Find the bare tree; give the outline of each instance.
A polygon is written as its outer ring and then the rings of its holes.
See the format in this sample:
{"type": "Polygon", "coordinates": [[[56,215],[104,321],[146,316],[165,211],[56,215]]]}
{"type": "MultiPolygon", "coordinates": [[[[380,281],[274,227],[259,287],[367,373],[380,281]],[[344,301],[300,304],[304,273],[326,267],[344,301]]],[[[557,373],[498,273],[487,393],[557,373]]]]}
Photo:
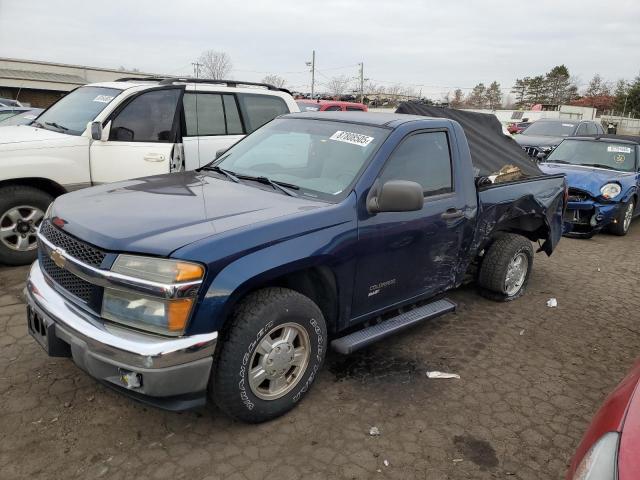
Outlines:
{"type": "Polygon", "coordinates": [[[326,86],[330,94],[337,97],[343,95],[347,90],[352,79],[344,75],[332,77],[327,83],[326,86]]]}
{"type": "Polygon", "coordinates": [[[272,85],[279,88],[283,88],[286,84],[286,80],[283,78],[275,74],[268,74],[262,79],[262,83],[264,83],[272,85]]]}
{"type": "Polygon", "coordinates": [[[449,97],[449,103],[452,108],[461,108],[463,105],[465,100],[463,91],[460,89],[456,89],[453,93],[453,97],[451,99],[447,93],[447,97],[449,97]]]}
{"type": "Polygon", "coordinates": [[[203,75],[209,78],[218,80],[228,78],[233,66],[231,58],[226,52],[211,50],[207,50],[202,53],[198,61],[202,66],[203,75]]]}

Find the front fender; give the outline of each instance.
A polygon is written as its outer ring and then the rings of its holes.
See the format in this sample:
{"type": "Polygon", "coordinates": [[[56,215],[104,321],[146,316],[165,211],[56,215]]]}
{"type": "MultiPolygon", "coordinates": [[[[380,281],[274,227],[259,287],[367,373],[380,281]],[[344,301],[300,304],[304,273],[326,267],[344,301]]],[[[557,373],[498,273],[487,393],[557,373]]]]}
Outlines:
{"type": "Polygon", "coordinates": [[[354,255],[350,252],[357,239],[357,230],[354,223],[336,225],[327,229],[292,238],[266,247],[238,258],[227,265],[216,274],[203,297],[188,329],[188,334],[194,334],[220,330],[235,306],[247,293],[284,275],[317,266],[327,266],[333,271],[339,296],[339,305],[348,305],[351,293],[351,284],[343,279],[353,278],[354,255]]]}

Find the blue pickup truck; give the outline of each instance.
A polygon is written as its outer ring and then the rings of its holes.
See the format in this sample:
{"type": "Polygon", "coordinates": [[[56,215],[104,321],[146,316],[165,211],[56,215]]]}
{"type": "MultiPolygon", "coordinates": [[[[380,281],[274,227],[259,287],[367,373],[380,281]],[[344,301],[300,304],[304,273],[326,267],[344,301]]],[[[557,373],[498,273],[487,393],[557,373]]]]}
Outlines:
{"type": "Polygon", "coordinates": [[[398,114],[312,112],[284,115],[252,133],[201,170],[132,180],[87,189],[58,197],[49,209],[39,231],[39,260],[32,265],[26,288],[29,333],[53,356],[71,356],[76,364],[102,382],[140,400],[173,410],[203,405],[208,395],[225,413],[247,422],[265,421],[287,412],[304,396],[315,379],[330,346],[344,355],[418,322],[452,311],[456,305],[441,295],[469,278],[475,279],[481,292],[494,300],[509,301],[523,295],[532,270],[534,241],[549,256],[560,239],[566,190],[564,175],[528,176],[500,184],[500,172],[488,179],[475,168],[464,130],[453,120],[398,114]]]}
{"type": "Polygon", "coordinates": [[[576,137],[564,140],[539,166],[542,171],[551,174],[566,174],[569,190],[568,204],[565,214],[564,232],[568,236],[588,238],[605,229],[618,236],[625,236],[628,232],[633,218],[640,215],[640,136],[601,135],[589,137],[576,137]]]}

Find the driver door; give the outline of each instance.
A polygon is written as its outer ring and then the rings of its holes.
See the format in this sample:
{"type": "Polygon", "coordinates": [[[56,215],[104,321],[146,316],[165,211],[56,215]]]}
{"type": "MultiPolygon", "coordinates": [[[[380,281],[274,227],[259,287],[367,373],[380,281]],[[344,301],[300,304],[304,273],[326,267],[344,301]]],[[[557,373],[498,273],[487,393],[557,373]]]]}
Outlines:
{"type": "Polygon", "coordinates": [[[127,100],[121,107],[117,109],[107,122],[104,131],[107,141],[93,141],[90,147],[90,159],[91,177],[94,184],[106,183],[128,179],[159,174],[170,173],[172,157],[181,155],[180,136],[180,108],[184,86],[147,90],[127,100]]]}

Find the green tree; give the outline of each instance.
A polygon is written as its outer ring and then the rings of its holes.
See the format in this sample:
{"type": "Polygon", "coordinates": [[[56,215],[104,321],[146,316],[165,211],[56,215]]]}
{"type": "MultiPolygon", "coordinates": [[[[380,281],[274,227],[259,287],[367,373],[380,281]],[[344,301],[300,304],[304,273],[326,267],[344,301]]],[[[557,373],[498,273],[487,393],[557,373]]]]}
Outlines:
{"type": "Polygon", "coordinates": [[[629,87],[626,98],[626,105],[625,114],[630,114],[633,118],[640,116],[640,75],[635,78],[633,82],[629,87]]]}
{"type": "Polygon", "coordinates": [[[498,108],[502,105],[502,94],[501,90],[500,85],[497,81],[493,81],[487,89],[485,95],[486,102],[490,109],[494,110],[498,108]]]}
{"type": "Polygon", "coordinates": [[[619,114],[625,110],[628,92],[630,87],[630,83],[624,79],[619,79],[616,83],[614,89],[613,94],[615,98],[614,104],[614,108],[619,114]]]}
{"type": "MultiPolygon", "coordinates": [[[[544,77],[545,91],[542,101],[536,103],[566,104],[576,97],[577,88],[572,81],[567,67],[563,64],[552,68],[544,77]]],[[[540,98],[539,93],[537,98],[540,98]]]]}
{"type": "Polygon", "coordinates": [[[524,106],[530,80],[530,77],[526,77],[522,79],[516,79],[511,91],[515,96],[515,104],[516,108],[523,108],[524,106]]]}
{"type": "Polygon", "coordinates": [[[528,83],[528,87],[525,99],[526,104],[531,105],[539,104],[544,103],[548,103],[549,100],[548,87],[545,76],[540,75],[530,79],[528,83]]]}
{"type": "Polygon", "coordinates": [[[472,108],[484,108],[486,104],[486,87],[483,83],[479,83],[474,87],[467,97],[465,105],[472,108]]]}

